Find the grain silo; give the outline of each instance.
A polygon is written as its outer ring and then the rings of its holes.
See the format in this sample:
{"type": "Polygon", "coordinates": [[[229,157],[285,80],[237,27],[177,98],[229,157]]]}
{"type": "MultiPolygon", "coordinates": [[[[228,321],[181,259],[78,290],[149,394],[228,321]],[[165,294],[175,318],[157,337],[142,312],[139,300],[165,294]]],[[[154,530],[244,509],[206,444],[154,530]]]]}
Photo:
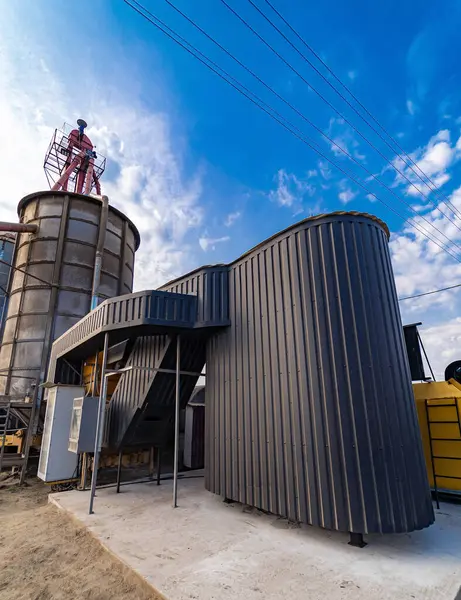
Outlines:
{"type": "Polygon", "coordinates": [[[46,176],[57,176],[51,190],[28,195],[19,202],[18,211],[20,223],[30,225],[30,232],[19,233],[12,260],[14,271],[10,277],[9,301],[0,353],[0,394],[20,395],[25,393],[34,379],[44,380],[52,342],[104,299],[131,292],[133,281],[134,257],[140,241],[139,234],[134,224],[120,211],[109,205],[107,197],[89,195],[93,188],[100,194],[99,178],[104,170],[105,158],[97,157],[90,140],[83,132],[85,123],[79,119],[79,129],[56,131],[45,159],[46,176]]]}

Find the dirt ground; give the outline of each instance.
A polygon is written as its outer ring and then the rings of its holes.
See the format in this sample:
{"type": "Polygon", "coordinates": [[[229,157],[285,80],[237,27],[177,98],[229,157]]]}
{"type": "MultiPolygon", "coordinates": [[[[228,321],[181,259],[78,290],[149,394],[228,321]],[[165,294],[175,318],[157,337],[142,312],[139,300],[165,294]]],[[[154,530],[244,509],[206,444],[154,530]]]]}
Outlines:
{"type": "Polygon", "coordinates": [[[138,576],[109,555],[93,537],[53,506],[48,504],[48,488],[36,479],[30,479],[26,487],[20,488],[5,481],[0,483],[0,600],[62,600],[66,599],[105,600],[155,600],[159,599],[138,576]]]}

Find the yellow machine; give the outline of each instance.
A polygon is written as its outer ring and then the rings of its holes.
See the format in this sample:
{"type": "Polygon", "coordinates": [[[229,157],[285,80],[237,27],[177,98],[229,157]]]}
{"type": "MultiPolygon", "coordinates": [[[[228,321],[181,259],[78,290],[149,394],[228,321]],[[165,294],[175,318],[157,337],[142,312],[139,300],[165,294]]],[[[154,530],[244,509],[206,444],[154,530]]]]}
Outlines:
{"type": "Polygon", "coordinates": [[[430,485],[434,490],[461,494],[461,384],[454,379],[447,381],[414,383],[413,387],[422,439],[426,464],[430,485]]]}
{"type": "MultiPolygon", "coordinates": [[[[21,453],[24,439],[22,434],[22,430],[10,433],[7,433],[5,437],[5,452],[10,453],[21,453]]],[[[1,448],[4,439],[0,437],[0,446],[1,448]]]]}

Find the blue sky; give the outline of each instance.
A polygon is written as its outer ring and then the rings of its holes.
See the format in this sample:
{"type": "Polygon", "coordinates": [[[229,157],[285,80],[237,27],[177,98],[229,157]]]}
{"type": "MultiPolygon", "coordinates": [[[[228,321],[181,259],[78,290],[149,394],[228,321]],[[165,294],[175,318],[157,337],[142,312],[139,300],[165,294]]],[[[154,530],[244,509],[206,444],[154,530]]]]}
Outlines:
{"type": "MultiPolygon", "coordinates": [[[[47,186],[42,170],[43,156],[54,127],[82,116],[89,122],[89,134],[109,160],[102,186],[113,204],[125,211],[139,226],[143,240],[137,262],[136,287],[152,287],[201,264],[229,261],[274,232],[314,213],[336,210],[364,210],[385,219],[392,232],[391,249],[399,293],[407,295],[461,282],[461,265],[360,189],[281,127],[119,0],[64,3],[58,0],[21,0],[3,4],[0,28],[0,105],[4,138],[10,142],[0,150],[0,174],[3,184],[0,201],[3,218],[13,218],[15,206],[22,195],[47,186]]],[[[312,3],[272,0],[274,4],[399,143],[461,210],[461,109],[459,57],[461,53],[461,1],[449,0],[437,6],[431,1],[373,3],[362,1],[312,3]]],[[[418,223],[424,218],[460,245],[461,233],[400,177],[371,146],[249,31],[219,0],[173,2],[332,139],[418,211],[418,223]]],[[[316,141],[327,156],[365,181],[367,175],[189,24],[162,0],[143,0],[145,6],[316,141]]],[[[424,321],[426,339],[439,369],[461,353],[460,292],[452,291],[401,304],[404,322],[424,321]]],[[[245,0],[227,1],[311,84],[418,186],[413,174],[245,0]]],[[[412,213],[372,179],[365,185],[406,218],[412,213]]],[[[254,1],[280,25],[264,0],[254,1]]],[[[437,206],[441,198],[427,193],[437,206]]],[[[459,248],[452,245],[452,252],[460,256],[459,248]]]]}

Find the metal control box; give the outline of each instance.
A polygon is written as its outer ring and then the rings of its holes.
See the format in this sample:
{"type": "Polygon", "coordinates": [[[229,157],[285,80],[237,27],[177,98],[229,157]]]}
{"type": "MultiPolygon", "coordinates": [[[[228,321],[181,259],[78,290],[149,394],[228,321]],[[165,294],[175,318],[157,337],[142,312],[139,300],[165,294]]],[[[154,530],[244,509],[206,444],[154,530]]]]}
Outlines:
{"type": "Polygon", "coordinates": [[[75,453],[94,452],[97,420],[98,414],[98,397],[85,396],[87,397],[74,398],[69,435],[68,451],[75,453]]]}
{"type": "Polygon", "coordinates": [[[69,430],[71,421],[74,398],[84,396],[84,386],[60,385],[54,385],[48,389],[47,403],[38,472],[38,477],[46,482],[62,481],[73,478],[76,474],[78,459],[76,454],[68,451],[69,430]]]}

